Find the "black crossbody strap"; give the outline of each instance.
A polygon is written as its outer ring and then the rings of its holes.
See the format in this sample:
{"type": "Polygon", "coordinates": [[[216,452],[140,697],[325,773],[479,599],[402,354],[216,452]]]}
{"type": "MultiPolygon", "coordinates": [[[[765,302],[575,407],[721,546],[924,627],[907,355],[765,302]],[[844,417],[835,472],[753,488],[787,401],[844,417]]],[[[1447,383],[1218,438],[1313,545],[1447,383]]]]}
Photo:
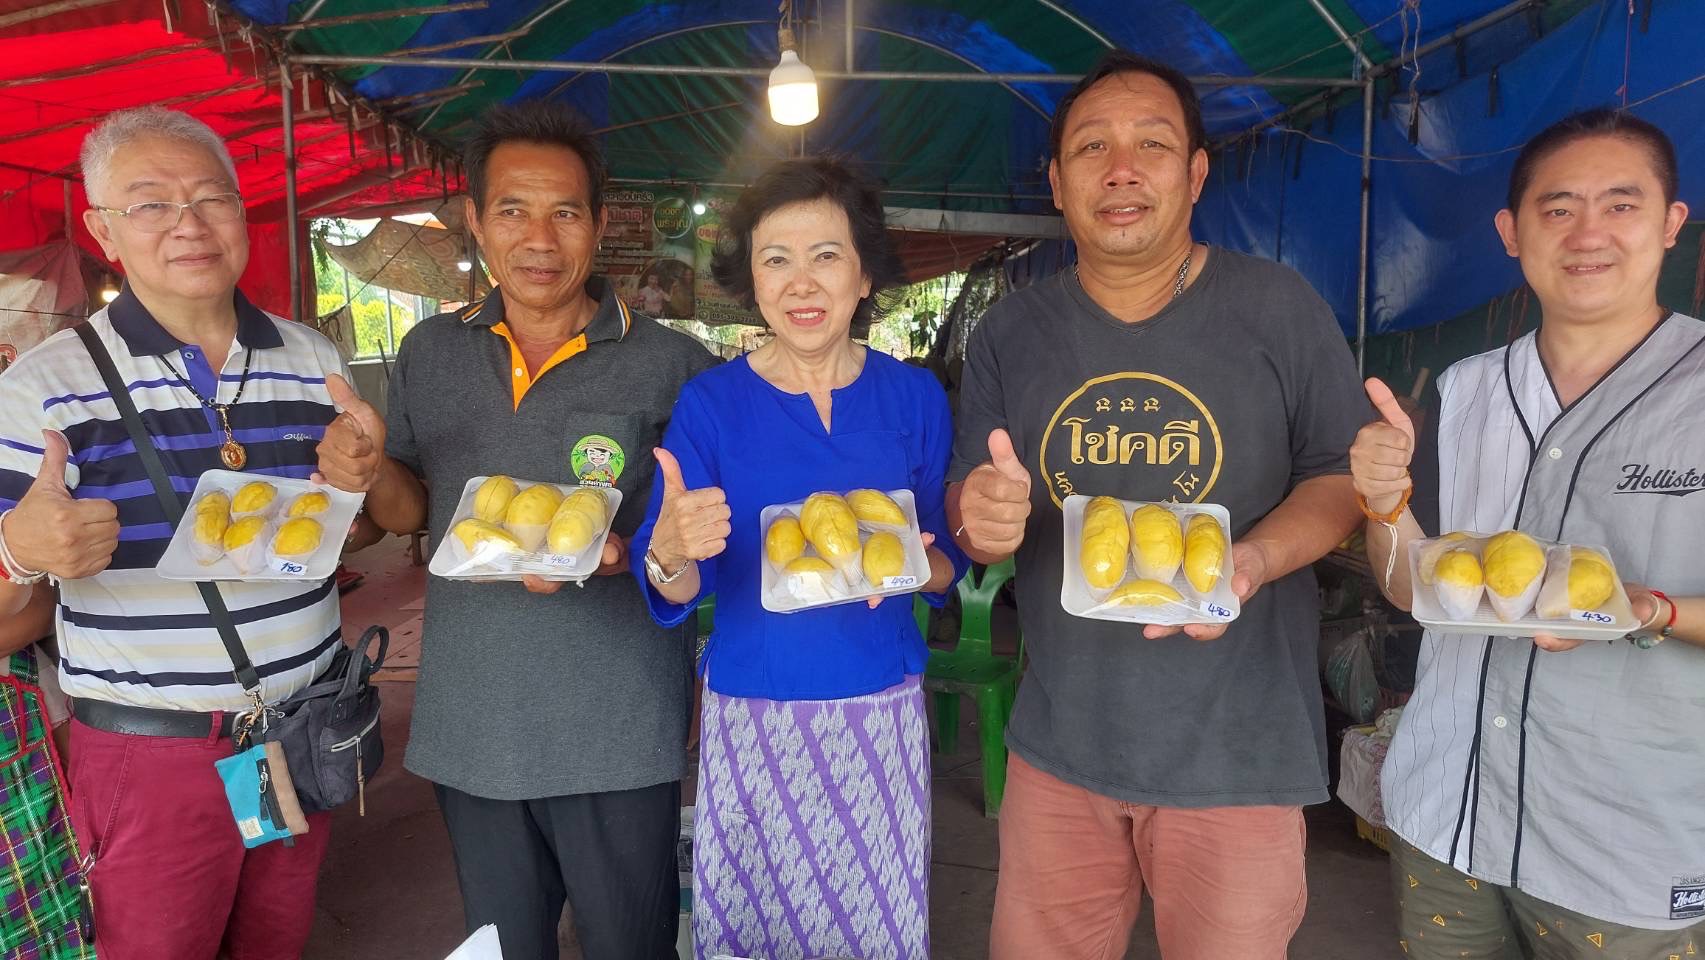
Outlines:
{"type": "MultiPolygon", "coordinates": [[[[74,326],[101,375],[151,481],[155,493],[169,523],[176,527],[183,516],[183,505],[173,489],[157,450],[145,427],[124,383],[99,336],[88,322],[74,326]]],[[[231,615],[215,582],[197,581],[197,586],[233,666],[234,677],[251,697],[259,697],[260,679],[243,645],[231,615]]]]}

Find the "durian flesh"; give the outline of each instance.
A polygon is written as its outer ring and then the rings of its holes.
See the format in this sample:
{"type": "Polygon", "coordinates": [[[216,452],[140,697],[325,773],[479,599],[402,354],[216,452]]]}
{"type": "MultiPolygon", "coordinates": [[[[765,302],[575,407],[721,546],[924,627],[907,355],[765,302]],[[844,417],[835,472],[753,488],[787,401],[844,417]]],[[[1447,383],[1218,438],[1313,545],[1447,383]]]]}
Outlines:
{"type": "Polygon", "coordinates": [[[1123,506],[1118,500],[1110,497],[1096,497],[1086,504],[1082,517],[1082,532],[1080,540],[1080,565],[1085,581],[1092,590],[1104,590],[1115,586],[1125,576],[1127,552],[1130,548],[1130,530],[1127,524],[1123,506]]]}
{"type": "Polygon", "coordinates": [[[494,475],[487,478],[475,492],[472,508],[472,514],[475,518],[493,523],[501,523],[504,519],[510,503],[518,493],[518,487],[514,480],[504,475],[494,475]]]}
{"type": "Polygon", "coordinates": [[[1136,509],[1131,516],[1131,550],[1136,571],[1140,577],[1165,583],[1171,581],[1176,574],[1183,559],[1184,548],[1183,533],[1178,517],[1169,510],[1156,504],[1147,504],[1136,509]]]}
{"type": "Polygon", "coordinates": [[[1123,606],[1137,606],[1148,607],[1183,602],[1183,597],[1176,589],[1164,582],[1143,578],[1137,578],[1122,584],[1108,597],[1108,603],[1123,606]]]}
{"type": "Polygon", "coordinates": [[[885,493],[871,488],[850,491],[845,498],[858,520],[870,523],[897,526],[906,525],[908,521],[904,513],[896,502],[885,493]]]}
{"type": "Polygon", "coordinates": [[[873,587],[880,588],[886,578],[901,575],[905,565],[905,551],[902,542],[895,534],[885,531],[880,531],[871,535],[864,544],[861,562],[866,581],[873,587]]]}
{"type": "Polygon", "coordinates": [[[1213,590],[1222,575],[1227,543],[1226,537],[1217,518],[1208,513],[1196,513],[1189,518],[1185,536],[1183,569],[1187,580],[1196,592],[1205,595],[1213,590]]]}
{"type": "Polygon", "coordinates": [[[282,557],[303,557],[313,553],[319,547],[323,534],[322,524],[310,517],[298,517],[288,520],[282,524],[273,538],[273,552],[282,557]]]}
{"type": "Polygon", "coordinates": [[[777,567],[784,567],[804,554],[805,540],[799,521],[792,516],[782,515],[772,522],[765,535],[765,553],[769,562],[777,567]]]}

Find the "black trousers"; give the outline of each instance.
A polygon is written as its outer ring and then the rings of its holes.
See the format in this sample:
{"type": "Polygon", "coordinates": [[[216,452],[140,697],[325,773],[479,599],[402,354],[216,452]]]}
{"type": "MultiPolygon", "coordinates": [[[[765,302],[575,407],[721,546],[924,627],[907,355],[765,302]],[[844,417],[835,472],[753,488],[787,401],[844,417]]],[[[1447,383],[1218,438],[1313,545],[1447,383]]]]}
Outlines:
{"type": "Polygon", "coordinates": [[[497,924],[505,960],[558,960],[557,932],[565,900],[572,905],[575,929],[586,960],[674,960],[678,925],[679,893],[676,846],[679,830],[680,782],[672,782],[639,789],[518,801],[487,800],[435,783],[435,790],[451,839],[469,933],[488,923],[497,924]]]}

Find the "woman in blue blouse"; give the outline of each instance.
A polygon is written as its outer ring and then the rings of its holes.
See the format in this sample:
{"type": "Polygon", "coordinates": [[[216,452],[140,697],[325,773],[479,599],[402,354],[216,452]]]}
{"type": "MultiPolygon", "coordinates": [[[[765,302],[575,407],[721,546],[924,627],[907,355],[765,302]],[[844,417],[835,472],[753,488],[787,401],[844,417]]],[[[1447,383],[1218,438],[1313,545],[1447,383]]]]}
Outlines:
{"type": "Polygon", "coordinates": [[[926,958],[930,845],[929,744],[920,676],[928,656],[907,595],[783,614],[766,612],[759,601],[763,543],[760,510],[823,490],[908,489],[914,493],[932,571],[922,593],[936,606],[968,563],[947,534],[943,498],[952,431],[946,395],[930,374],[851,341],[851,325],[870,317],[875,293],[901,276],[878,191],[836,161],[815,157],[775,165],[741,196],[725,222],[712,272],[730,294],[759,310],[775,338],[751,354],[706,372],[685,385],[657,456],[659,476],[633,548],[647,559],[637,571],[658,622],[677,625],[709,594],[716,594],[716,625],[706,650],[694,864],[694,935],[696,956],[926,958]]]}

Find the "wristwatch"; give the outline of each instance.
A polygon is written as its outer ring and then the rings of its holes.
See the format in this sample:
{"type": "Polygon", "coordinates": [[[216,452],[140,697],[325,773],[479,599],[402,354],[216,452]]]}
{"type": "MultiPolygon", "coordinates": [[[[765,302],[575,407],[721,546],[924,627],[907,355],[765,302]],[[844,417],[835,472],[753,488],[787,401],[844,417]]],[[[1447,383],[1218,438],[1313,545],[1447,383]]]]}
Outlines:
{"type": "Polygon", "coordinates": [[[652,550],[649,547],[643,558],[647,573],[654,583],[661,584],[671,583],[683,575],[693,562],[689,559],[685,560],[673,573],[666,573],[662,565],[656,558],[652,550]]]}

